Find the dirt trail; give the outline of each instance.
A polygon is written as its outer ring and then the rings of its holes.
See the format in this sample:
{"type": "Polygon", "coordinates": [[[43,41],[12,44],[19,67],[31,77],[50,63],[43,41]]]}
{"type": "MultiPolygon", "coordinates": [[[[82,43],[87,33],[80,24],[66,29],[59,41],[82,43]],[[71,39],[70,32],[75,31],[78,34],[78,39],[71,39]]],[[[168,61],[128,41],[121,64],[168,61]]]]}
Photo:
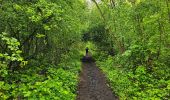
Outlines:
{"type": "Polygon", "coordinates": [[[77,93],[78,92],[77,100],[119,100],[114,95],[111,90],[107,85],[106,79],[104,75],[99,69],[94,62],[83,62],[82,65],[82,71],[80,75],[80,79],[78,89],[77,93]]]}

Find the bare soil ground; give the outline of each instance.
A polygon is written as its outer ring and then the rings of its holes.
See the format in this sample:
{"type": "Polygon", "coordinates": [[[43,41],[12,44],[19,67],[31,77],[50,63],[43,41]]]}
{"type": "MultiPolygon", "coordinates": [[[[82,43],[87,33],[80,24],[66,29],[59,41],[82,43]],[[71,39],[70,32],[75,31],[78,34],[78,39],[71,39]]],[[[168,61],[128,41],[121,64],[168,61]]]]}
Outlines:
{"type": "Polygon", "coordinates": [[[96,65],[94,61],[93,62],[92,58],[82,58],[84,59],[82,65],[82,72],[80,74],[80,79],[77,93],[78,97],[77,95],[77,100],[118,100],[118,98],[113,94],[112,90],[108,87],[106,79],[104,75],[96,65]]]}

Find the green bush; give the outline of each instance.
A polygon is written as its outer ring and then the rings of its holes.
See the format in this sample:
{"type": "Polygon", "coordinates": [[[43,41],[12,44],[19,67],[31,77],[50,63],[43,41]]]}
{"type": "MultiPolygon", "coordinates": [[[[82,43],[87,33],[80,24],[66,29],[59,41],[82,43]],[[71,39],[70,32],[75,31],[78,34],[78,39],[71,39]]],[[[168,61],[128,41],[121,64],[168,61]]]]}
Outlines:
{"type": "MultiPolygon", "coordinates": [[[[75,100],[76,96],[76,92],[78,81],[78,77],[80,70],[81,65],[80,58],[81,58],[80,54],[77,49],[78,48],[72,48],[70,52],[62,56],[61,61],[61,63],[57,66],[48,64],[35,67],[28,67],[30,66],[29,64],[23,68],[21,69],[27,71],[22,71],[14,73],[12,77],[10,78],[12,83],[1,81],[0,82],[0,94],[1,98],[0,99],[25,99],[34,100],[38,99],[45,100],[75,100]]],[[[39,64],[35,61],[34,60],[34,64],[30,64],[32,65],[39,64]]],[[[32,60],[28,63],[33,63],[32,60]]]]}
{"type": "MultiPolygon", "coordinates": [[[[168,99],[170,90],[169,87],[169,79],[159,79],[155,78],[153,73],[147,73],[147,70],[145,66],[137,66],[135,72],[132,71],[134,70],[127,70],[124,66],[120,66],[114,58],[116,58],[117,57],[111,58],[113,57],[107,57],[109,58],[102,61],[98,61],[97,63],[104,72],[106,75],[110,83],[110,86],[114,91],[120,98],[122,100],[130,99],[135,100],[153,100],[168,99]]],[[[169,76],[169,74],[167,73],[168,75],[166,76],[169,76]]]]}

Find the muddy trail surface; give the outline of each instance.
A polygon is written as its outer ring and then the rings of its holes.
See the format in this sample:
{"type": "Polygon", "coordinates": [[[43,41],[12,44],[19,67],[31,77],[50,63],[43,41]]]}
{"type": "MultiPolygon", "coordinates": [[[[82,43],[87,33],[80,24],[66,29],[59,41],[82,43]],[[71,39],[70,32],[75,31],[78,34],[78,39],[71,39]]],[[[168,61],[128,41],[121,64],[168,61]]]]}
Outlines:
{"type": "Polygon", "coordinates": [[[96,65],[94,61],[92,61],[92,58],[85,58],[85,60],[82,64],[82,72],[80,74],[80,79],[77,93],[78,97],[77,95],[77,100],[118,100],[118,99],[113,93],[111,89],[107,86],[107,82],[105,77],[103,73],[100,71],[98,67],[96,67],[96,65]]]}

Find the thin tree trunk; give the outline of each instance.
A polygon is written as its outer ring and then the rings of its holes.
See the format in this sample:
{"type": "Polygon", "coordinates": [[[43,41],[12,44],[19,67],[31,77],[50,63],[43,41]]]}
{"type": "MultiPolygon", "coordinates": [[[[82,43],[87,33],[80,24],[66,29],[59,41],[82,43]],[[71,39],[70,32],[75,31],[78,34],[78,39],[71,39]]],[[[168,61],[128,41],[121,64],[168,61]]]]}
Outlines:
{"type": "Polygon", "coordinates": [[[158,60],[161,52],[162,42],[162,35],[163,33],[162,24],[158,19],[159,30],[160,34],[159,35],[159,47],[157,53],[157,58],[158,60]]]}
{"type": "MultiPolygon", "coordinates": [[[[124,49],[122,44],[124,44],[118,39],[117,38],[111,30],[111,27],[109,27],[106,31],[108,32],[111,37],[111,39],[112,37],[115,42],[115,44],[118,48],[121,54],[126,50],[124,49]]],[[[97,0],[92,0],[95,4],[100,13],[101,17],[102,16],[104,23],[105,25],[106,23],[106,19],[104,15],[97,2],[95,1],[97,0]]]]}
{"type": "Polygon", "coordinates": [[[170,10],[169,6],[170,0],[166,0],[166,3],[168,12],[169,24],[170,22],[170,10]]]}
{"type": "Polygon", "coordinates": [[[95,1],[97,0],[92,0],[95,4],[101,15],[101,16],[105,22],[105,18],[104,15],[97,2],[95,1]]]}

